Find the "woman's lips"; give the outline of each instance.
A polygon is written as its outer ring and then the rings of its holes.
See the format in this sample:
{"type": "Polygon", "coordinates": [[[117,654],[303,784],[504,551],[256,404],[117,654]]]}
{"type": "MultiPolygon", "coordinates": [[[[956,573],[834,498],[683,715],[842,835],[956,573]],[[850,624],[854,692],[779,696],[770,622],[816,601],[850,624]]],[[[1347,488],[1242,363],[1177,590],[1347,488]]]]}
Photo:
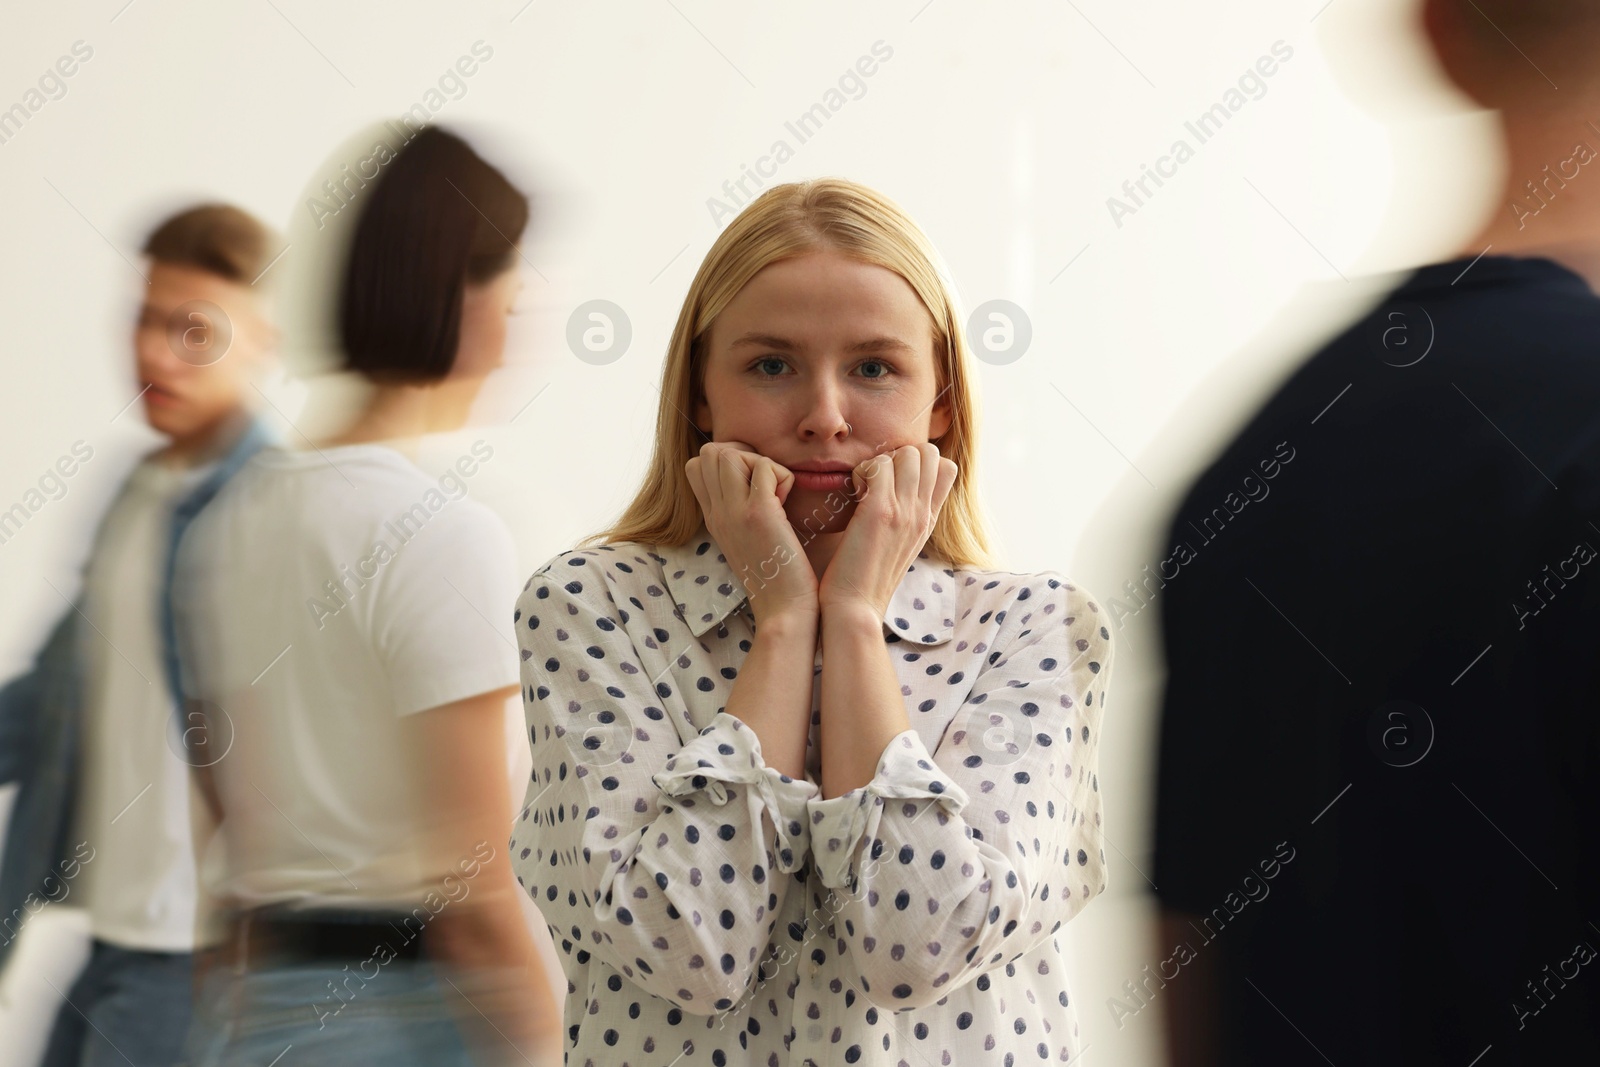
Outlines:
{"type": "Polygon", "coordinates": [[[144,401],[154,406],[168,407],[177,404],[179,399],[176,394],[159,386],[152,384],[146,388],[143,394],[144,401]]]}
{"type": "Polygon", "coordinates": [[[794,470],[795,488],[813,491],[842,491],[847,487],[850,476],[850,471],[822,472],[794,470]]]}

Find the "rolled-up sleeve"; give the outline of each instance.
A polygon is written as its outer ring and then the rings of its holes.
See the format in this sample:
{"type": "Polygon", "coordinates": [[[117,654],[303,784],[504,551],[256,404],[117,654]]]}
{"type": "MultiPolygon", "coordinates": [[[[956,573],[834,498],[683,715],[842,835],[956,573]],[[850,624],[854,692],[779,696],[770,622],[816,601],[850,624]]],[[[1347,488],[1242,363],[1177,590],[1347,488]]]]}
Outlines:
{"type": "Polygon", "coordinates": [[[585,965],[592,955],[647,991],[697,1015],[725,1011],[750,988],[795,871],[808,853],[807,801],[818,792],[814,783],[785,776],[764,763],[757,734],[741,720],[720,710],[698,734],[682,742],[675,724],[686,720],[669,670],[652,679],[638,648],[659,648],[647,630],[632,636],[628,625],[643,627],[642,617],[619,608],[595,567],[570,582],[550,573],[564,555],[536,573],[516,603],[515,627],[522,658],[523,698],[533,761],[533,780],[511,844],[517,875],[547,920],[560,948],[585,965]]]}
{"type": "Polygon", "coordinates": [[[822,882],[842,898],[836,930],[846,943],[868,999],[890,1009],[916,1008],[934,1002],[979,975],[1030,950],[1068,921],[1106,887],[1097,760],[1100,723],[1110,675],[1112,647],[1106,617],[1089,593],[1057,576],[1043,575],[1032,610],[1013,604],[1012,621],[932,755],[913,728],[891,738],[869,783],[838,796],[808,802],[815,868],[822,882]]]}
{"type": "Polygon", "coordinates": [[[652,776],[652,781],[665,795],[691,807],[701,802],[720,807],[740,799],[730,785],[746,785],[746,797],[759,800],[773,827],[777,870],[790,874],[800,866],[809,844],[805,803],[819,791],[813,782],[793,779],[763,763],[758,736],[740,718],[720,712],[704,730],[667,760],[663,769],[652,776]]]}

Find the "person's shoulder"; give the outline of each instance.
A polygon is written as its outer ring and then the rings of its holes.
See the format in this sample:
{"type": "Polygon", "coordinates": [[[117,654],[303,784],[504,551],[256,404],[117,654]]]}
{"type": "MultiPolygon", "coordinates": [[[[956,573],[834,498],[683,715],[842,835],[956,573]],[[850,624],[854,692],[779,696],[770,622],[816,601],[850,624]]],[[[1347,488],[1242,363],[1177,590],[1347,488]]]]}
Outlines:
{"type": "MultiPolygon", "coordinates": [[[[208,532],[225,522],[241,508],[248,507],[251,492],[261,473],[254,465],[253,455],[219,483],[194,513],[183,536],[183,542],[208,536],[208,532]]],[[[179,494],[180,500],[191,501],[205,490],[203,476],[196,483],[185,487],[179,494]]],[[[141,469],[160,463],[153,451],[141,465],[141,469]]]]}
{"type": "Polygon", "coordinates": [[[1059,590],[1060,595],[1086,599],[1092,595],[1088,590],[1059,570],[1021,571],[1007,569],[960,566],[934,561],[917,560],[918,564],[931,561],[937,569],[952,580],[959,595],[972,596],[999,590],[993,595],[997,599],[1024,602],[1040,596],[1050,596],[1059,590]]]}
{"type": "MultiPolygon", "coordinates": [[[[1102,674],[1111,663],[1114,649],[1112,617],[1090,589],[1056,569],[1030,573],[990,572],[987,581],[1004,580],[1000,588],[1011,587],[1004,625],[992,646],[1008,661],[1013,650],[1034,649],[1043,668],[1077,673],[1103,699],[1105,683],[1110,674],[1102,674]]],[[[1086,703],[1097,703],[1096,695],[1085,692],[1086,703]]]]}
{"type": "Polygon", "coordinates": [[[269,444],[251,455],[236,477],[247,474],[284,491],[314,492],[326,484],[347,493],[353,488],[365,497],[389,493],[405,493],[416,496],[431,488],[438,490],[437,482],[397,449],[375,442],[364,443],[305,449],[289,448],[279,444],[269,444]]]}
{"type": "Polygon", "coordinates": [[[499,513],[486,505],[469,497],[447,497],[430,499],[396,508],[389,514],[374,517],[384,520],[379,532],[403,546],[422,545],[420,561],[429,566],[493,568],[503,572],[504,580],[513,588],[517,570],[516,542],[508,525],[499,513]]]}
{"type": "Polygon", "coordinates": [[[633,542],[616,543],[574,547],[556,554],[536,569],[525,584],[522,596],[548,600],[554,592],[605,611],[620,598],[624,599],[663,583],[666,558],[660,554],[657,546],[633,542]]]}
{"type": "Polygon", "coordinates": [[[1023,639],[1037,626],[1058,623],[1075,632],[1084,631],[1083,639],[1088,640],[1096,631],[1106,630],[1100,638],[1109,642],[1108,617],[1099,599],[1090,589],[1056,568],[1031,572],[986,568],[956,567],[945,564],[940,572],[954,583],[954,592],[960,603],[958,615],[973,611],[993,614],[995,621],[1003,625],[1009,622],[1014,639],[1023,639]]]}
{"type": "MultiPolygon", "coordinates": [[[[350,484],[355,483],[362,501],[358,508],[370,516],[407,524],[409,528],[437,527],[451,530],[464,537],[510,535],[499,513],[471,496],[461,481],[433,477],[397,449],[375,444],[343,449],[324,466],[312,492],[327,490],[348,498],[350,484]]],[[[318,465],[310,458],[298,460],[303,469],[318,470],[318,465]]]]}

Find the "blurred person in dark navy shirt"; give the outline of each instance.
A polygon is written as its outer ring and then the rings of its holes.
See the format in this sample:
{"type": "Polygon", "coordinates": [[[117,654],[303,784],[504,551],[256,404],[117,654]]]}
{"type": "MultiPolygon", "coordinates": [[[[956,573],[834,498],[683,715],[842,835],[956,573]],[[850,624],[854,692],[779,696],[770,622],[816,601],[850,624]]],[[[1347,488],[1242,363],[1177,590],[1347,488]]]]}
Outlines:
{"type": "Polygon", "coordinates": [[[1424,0],[1419,17],[1447,77],[1502,121],[1508,169],[1494,212],[1453,261],[1425,265],[1296,371],[1191,487],[1167,536],[1181,563],[1159,591],[1168,671],[1159,741],[1155,880],[1162,907],[1161,940],[1184,964],[1162,988],[1173,1064],[1509,1064],[1600,1061],[1600,851],[1596,840],[1600,630],[1600,302],[1592,288],[1600,263],[1600,77],[1600,3],[1571,0],[1424,0]]]}

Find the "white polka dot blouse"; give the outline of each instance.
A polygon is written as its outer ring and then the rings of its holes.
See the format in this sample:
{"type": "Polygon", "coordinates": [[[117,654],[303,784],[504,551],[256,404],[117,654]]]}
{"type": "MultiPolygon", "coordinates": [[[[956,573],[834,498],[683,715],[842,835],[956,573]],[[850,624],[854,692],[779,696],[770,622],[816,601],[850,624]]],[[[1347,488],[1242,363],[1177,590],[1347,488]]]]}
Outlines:
{"type": "Polygon", "coordinates": [[[1106,887],[1096,753],[1113,652],[1107,617],[1089,592],[1053,572],[1028,574],[955,568],[924,553],[910,565],[884,617],[885,652],[898,675],[911,726],[888,742],[870,783],[828,800],[820,796],[820,649],[813,668],[812,723],[803,782],[765,766],[755,732],[723,708],[757,630],[741,584],[703,527],[682,547],[621,544],[564,552],[537,570],[516,602],[515,624],[533,774],[510,844],[514,870],[549,925],[566,975],[566,1062],[570,1067],[878,1064],[905,1067],[1071,1061],[1080,1048],[1075,1009],[1067,988],[1060,928],[1106,887]]]}

